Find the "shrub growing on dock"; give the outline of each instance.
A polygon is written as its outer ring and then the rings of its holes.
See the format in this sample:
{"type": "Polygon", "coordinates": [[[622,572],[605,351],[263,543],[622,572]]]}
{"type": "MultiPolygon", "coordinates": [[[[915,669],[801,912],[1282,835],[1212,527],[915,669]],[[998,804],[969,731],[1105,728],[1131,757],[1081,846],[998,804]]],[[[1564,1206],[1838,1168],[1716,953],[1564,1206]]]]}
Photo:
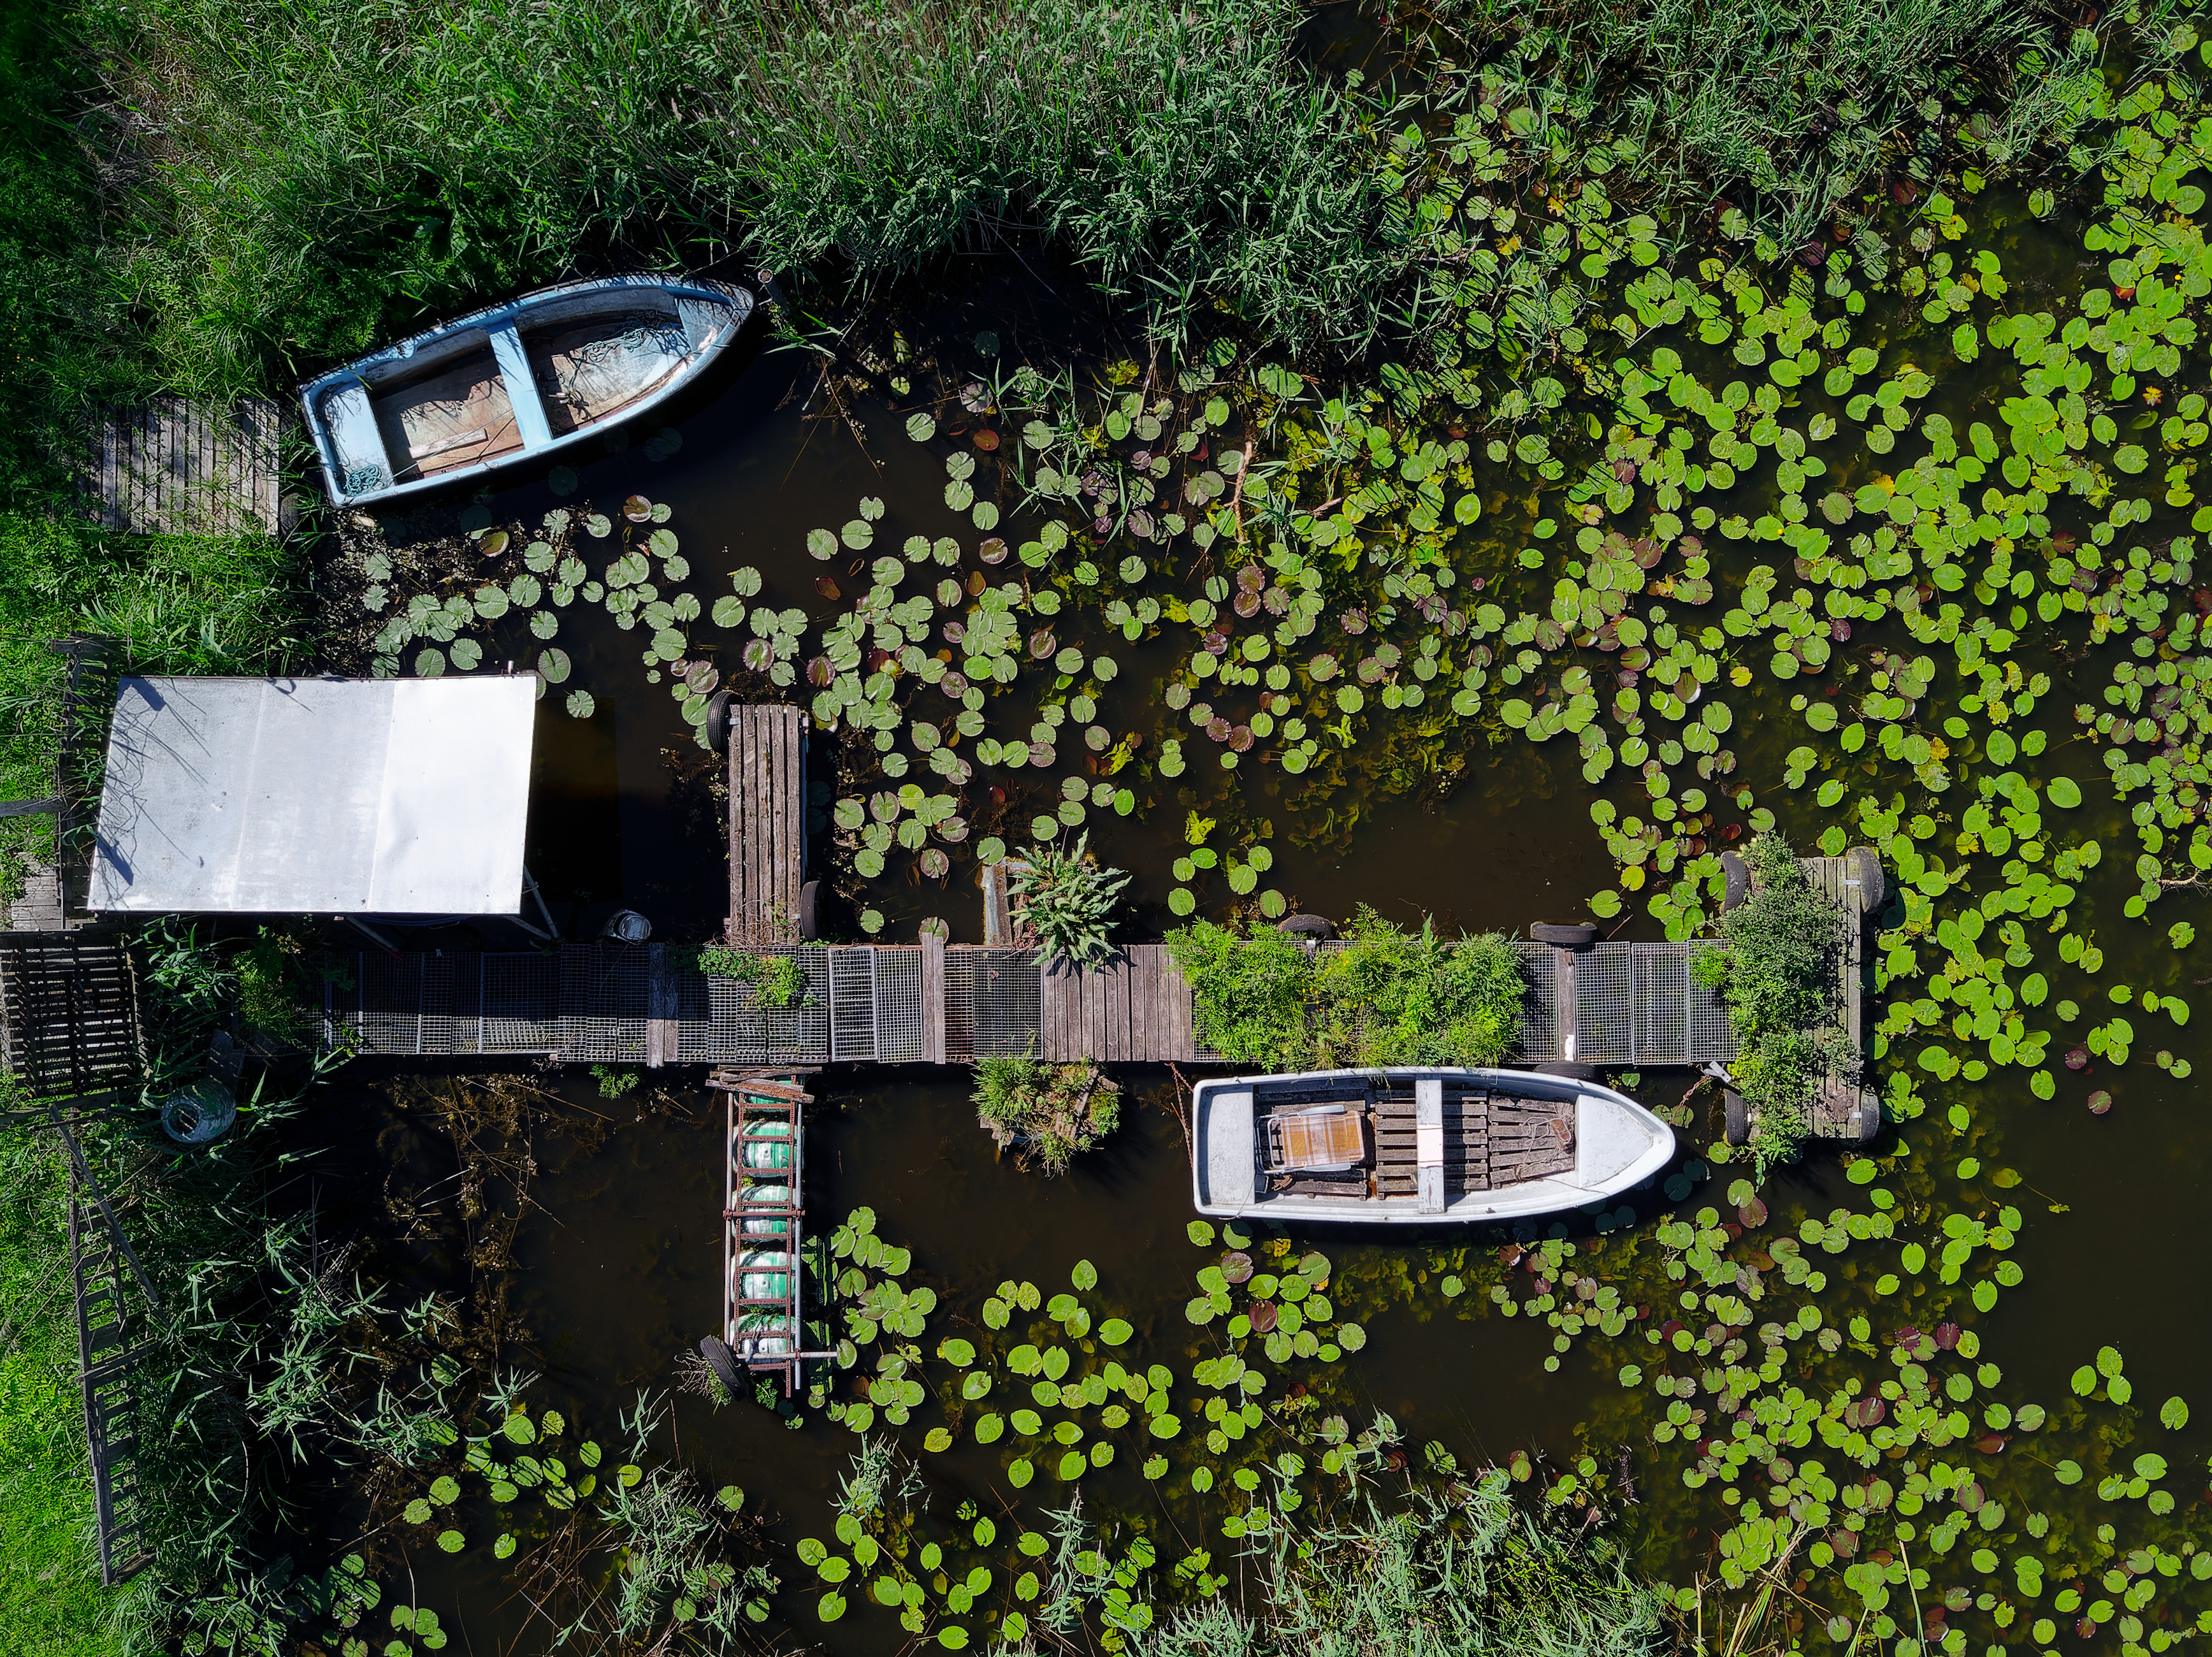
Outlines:
{"type": "Polygon", "coordinates": [[[1751,1147],[1761,1172],[1788,1156],[1809,1127],[1811,1108],[1825,1080],[1832,1074],[1851,1081],[1856,1064],[1841,1024],[1842,986],[1837,976],[1846,925],[1841,907],[1811,883],[1788,840],[1776,831],[1754,835],[1745,851],[1753,884],[1747,900],[1723,916],[1718,926],[1724,946],[1699,950],[1692,962],[1698,981],[1723,993],[1741,1051],[1731,1070],[1736,1088],[1757,1108],[1759,1120],[1751,1147]]]}
{"type": "Polygon", "coordinates": [[[711,944],[697,951],[696,968],[704,975],[726,977],[752,985],[757,1002],[763,1007],[787,1009],[800,1004],[805,986],[805,973],[795,958],[785,956],[763,956],[725,946],[711,944]]]}
{"type": "Polygon", "coordinates": [[[1492,1065],[1504,1056],[1517,1036],[1526,985],[1518,957],[1504,936],[1495,932],[1442,941],[1427,918],[1418,932],[1396,926],[1364,904],[1348,929],[1351,947],[1328,956],[1316,976],[1316,1058],[1323,1067],[1419,1065],[1492,1065]]]}
{"type": "Polygon", "coordinates": [[[1263,927],[1248,938],[1214,922],[1200,920],[1170,932],[1165,939],[1173,962],[1193,992],[1194,1033],[1199,1043],[1234,1062],[1267,1071],[1293,1071],[1306,1068],[1312,1049],[1307,1005],[1314,975],[1311,956],[1297,942],[1273,927],[1263,927]]]}

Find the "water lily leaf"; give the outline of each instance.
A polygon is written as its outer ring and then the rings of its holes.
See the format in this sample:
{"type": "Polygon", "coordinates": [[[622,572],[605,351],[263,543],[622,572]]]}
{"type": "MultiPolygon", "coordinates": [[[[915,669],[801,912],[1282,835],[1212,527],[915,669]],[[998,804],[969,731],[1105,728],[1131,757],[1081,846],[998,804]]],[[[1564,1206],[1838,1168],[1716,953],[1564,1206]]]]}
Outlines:
{"type": "Polygon", "coordinates": [[[1087,1259],[1079,1259],[1073,1270],[1071,1278],[1075,1289],[1086,1292],[1096,1287],[1098,1281],[1098,1274],[1095,1266],[1087,1259]]]}
{"type": "Polygon", "coordinates": [[[2082,802],[2082,793],[2078,785],[2070,779],[2063,776],[2052,779],[2046,786],[2045,798],[2052,804],[2066,810],[2078,807],[2082,802]]]}
{"type": "Polygon", "coordinates": [[[570,693],[564,705],[570,716],[580,719],[587,719],[592,717],[595,711],[595,701],[588,692],[579,689],[570,693]]]}

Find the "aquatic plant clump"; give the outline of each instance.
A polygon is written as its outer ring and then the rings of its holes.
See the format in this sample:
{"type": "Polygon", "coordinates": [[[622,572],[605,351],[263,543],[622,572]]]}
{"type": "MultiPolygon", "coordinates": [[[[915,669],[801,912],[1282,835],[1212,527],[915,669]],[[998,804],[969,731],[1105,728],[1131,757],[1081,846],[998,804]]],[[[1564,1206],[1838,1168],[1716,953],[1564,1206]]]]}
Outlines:
{"type": "Polygon", "coordinates": [[[1453,1481],[1441,1491],[1420,1484],[1388,1509],[1372,1497],[1331,1520],[1277,1528],[1260,1557],[1261,1593],[1245,1595],[1241,1608],[1219,1597],[1177,1606],[1136,1633],[1127,1646],[1129,1657],[1304,1657],[1316,1652],[1450,1653],[1455,1657],[1653,1657],[1674,1648],[1664,1595],[1632,1578],[1619,1547],[1601,1539],[1587,1541],[1561,1512],[1532,1514],[1515,1502],[1510,1473],[1494,1467],[1471,1482],[1453,1481]]]}
{"type": "Polygon", "coordinates": [[[1122,871],[1102,867],[1088,849],[1086,831],[1071,850],[1063,851],[1056,842],[1043,843],[1010,871],[1009,888],[1016,924],[1035,935],[1041,967],[1065,958],[1079,966],[1097,965],[1109,952],[1108,933],[1120,893],[1128,884],[1129,876],[1122,871]]]}
{"type": "Polygon", "coordinates": [[[1722,915],[1717,927],[1725,946],[1700,950],[1692,958],[1692,974],[1700,985],[1722,991],[1740,1050],[1729,1070],[1735,1085],[1759,1112],[1753,1149],[1762,1170],[1789,1154],[1810,1126],[1812,1108],[1822,1087],[1831,1083],[1856,1086],[1858,1059],[1850,1049],[1843,1023],[1838,964],[1843,956],[1846,920],[1840,906],[1813,885],[1788,841],[1778,830],[1754,835],[1745,853],[1752,888],[1745,901],[1722,915]]]}
{"type": "Polygon", "coordinates": [[[1504,935],[1492,933],[1443,941],[1425,918],[1419,932],[1399,927],[1363,905],[1347,929],[1348,946],[1328,953],[1316,978],[1315,1048],[1316,1063],[1324,1067],[1374,1067],[1411,1065],[1491,1065],[1501,1059],[1518,1038],[1528,982],[1517,955],[1504,935]]]}
{"type": "Polygon", "coordinates": [[[1012,1150],[1024,1163],[1035,1165],[1049,1177],[1066,1174],[1075,1156],[1092,1149],[1120,1123],[1121,1090],[1094,1061],[1052,1065],[1026,1056],[987,1056],[976,1061],[974,1100],[980,1120],[1002,1150],[1012,1150]]]}

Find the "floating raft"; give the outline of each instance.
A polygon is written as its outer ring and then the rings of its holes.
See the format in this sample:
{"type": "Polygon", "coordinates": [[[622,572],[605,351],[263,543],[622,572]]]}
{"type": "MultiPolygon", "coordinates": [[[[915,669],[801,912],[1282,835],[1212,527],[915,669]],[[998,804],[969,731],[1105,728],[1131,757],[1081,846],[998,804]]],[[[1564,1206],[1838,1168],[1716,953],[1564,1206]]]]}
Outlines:
{"type": "MultiPolygon", "coordinates": [[[[1843,991],[1838,1021],[1850,1052],[1863,1054],[1866,932],[1870,922],[1886,906],[1888,892],[1887,876],[1875,849],[1859,846],[1838,856],[1800,859],[1810,883],[1838,904],[1845,917],[1844,950],[1837,967],[1843,991]]],[[[1812,1108],[1809,1132],[1815,1138],[1865,1144],[1880,1130],[1881,1114],[1879,1095],[1849,1077],[1832,1075],[1826,1079],[1812,1108]]],[[[1723,908],[1732,908],[1747,898],[1752,889],[1747,865],[1732,852],[1723,858],[1729,886],[1723,908]]],[[[1741,1144],[1749,1138],[1752,1124],[1748,1111],[1741,1114],[1730,1108],[1729,1142],[1741,1144]]]]}
{"type": "Polygon", "coordinates": [[[804,1106],[813,1099],[802,1085],[803,1071],[787,1069],[770,1073],[722,1070],[710,1076],[708,1085],[727,1094],[724,1269],[726,1314],[723,1338],[733,1357],[753,1372],[781,1375],[787,1397],[800,1386],[804,1345],[804,1106]]]}

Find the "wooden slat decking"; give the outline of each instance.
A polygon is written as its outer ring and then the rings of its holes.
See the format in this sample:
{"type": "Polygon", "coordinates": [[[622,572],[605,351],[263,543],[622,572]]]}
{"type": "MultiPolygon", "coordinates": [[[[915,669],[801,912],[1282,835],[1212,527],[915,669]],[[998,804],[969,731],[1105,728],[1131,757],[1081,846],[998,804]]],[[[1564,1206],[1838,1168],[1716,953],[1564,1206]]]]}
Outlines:
{"type": "Polygon", "coordinates": [[[1041,974],[1040,1058],[1054,1063],[1091,1059],[1110,1063],[1188,1062],[1194,1059],[1190,992],[1164,944],[1131,944],[1100,967],[1079,968],[1062,960],[1041,974]]]}
{"type": "MultiPolygon", "coordinates": [[[[1446,1091],[1442,1101],[1443,1191],[1446,1199],[1571,1171],[1574,1164],[1572,1131],[1574,1108],[1571,1102],[1497,1096],[1486,1089],[1462,1092],[1446,1091]]],[[[1372,1134],[1373,1160],[1370,1168],[1346,1174],[1271,1175],[1270,1191],[1298,1194],[1410,1199],[1417,1195],[1419,1175],[1417,1098],[1412,1090],[1396,1089],[1338,1102],[1366,1114],[1372,1134]]],[[[1270,1104],[1269,1110],[1297,1111],[1321,1101],[1296,1094],[1270,1104]]]]}
{"type": "Polygon", "coordinates": [[[799,708],[786,706],[744,706],[732,707],[728,746],[730,832],[729,852],[731,891],[728,935],[733,944],[748,946],[797,941],[799,894],[803,878],[805,808],[803,751],[805,720],[799,708]]]}
{"type": "Polygon", "coordinates": [[[91,460],[82,480],[89,516],[100,527],[136,534],[277,535],[281,531],[280,410],[273,401],[251,398],[223,410],[165,395],[138,409],[107,409],[95,421],[91,460]]]}

